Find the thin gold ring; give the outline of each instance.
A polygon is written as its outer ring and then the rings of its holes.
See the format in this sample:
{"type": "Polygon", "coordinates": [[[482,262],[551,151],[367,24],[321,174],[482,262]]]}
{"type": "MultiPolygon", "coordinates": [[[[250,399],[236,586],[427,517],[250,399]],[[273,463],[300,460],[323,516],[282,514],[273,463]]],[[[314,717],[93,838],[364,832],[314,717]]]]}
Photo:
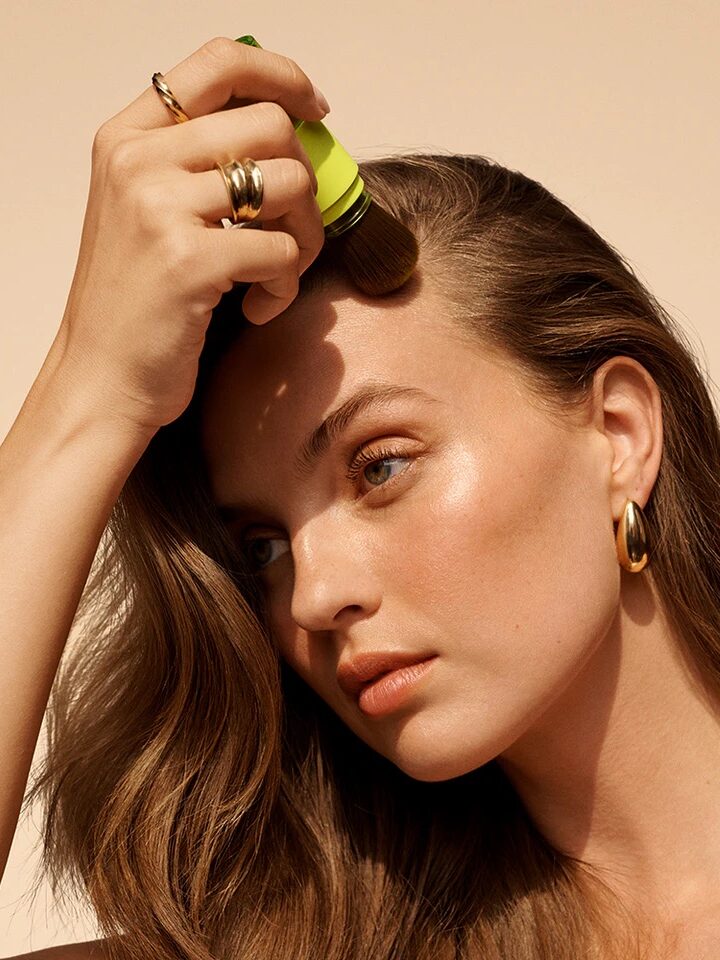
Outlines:
{"type": "Polygon", "coordinates": [[[185,122],[191,119],[183,109],[169,88],[162,73],[157,72],[152,75],[152,83],[159,96],[164,104],[173,116],[176,122],[185,122]]]}
{"type": "MultiPolygon", "coordinates": [[[[259,214],[262,206],[264,182],[261,169],[251,158],[245,157],[238,160],[233,159],[226,163],[215,163],[216,168],[220,171],[226,186],[231,208],[231,221],[235,224],[254,220],[259,214]]],[[[157,72],[152,75],[152,83],[162,101],[177,122],[185,122],[190,119],[173,94],[161,73],[157,72]]]]}

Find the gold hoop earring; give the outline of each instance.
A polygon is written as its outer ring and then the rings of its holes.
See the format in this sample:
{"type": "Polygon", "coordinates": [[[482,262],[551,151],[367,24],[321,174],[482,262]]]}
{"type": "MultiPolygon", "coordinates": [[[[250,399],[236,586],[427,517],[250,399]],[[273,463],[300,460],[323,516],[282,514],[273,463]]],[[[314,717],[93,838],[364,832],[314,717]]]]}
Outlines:
{"type": "Polygon", "coordinates": [[[639,572],[648,564],[648,544],[645,520],[642,510],[636,502],[627,498],[618,525],[616,535],[616,543],[618,559],[621,566],[630,572],[635,573],[639,572]]]}

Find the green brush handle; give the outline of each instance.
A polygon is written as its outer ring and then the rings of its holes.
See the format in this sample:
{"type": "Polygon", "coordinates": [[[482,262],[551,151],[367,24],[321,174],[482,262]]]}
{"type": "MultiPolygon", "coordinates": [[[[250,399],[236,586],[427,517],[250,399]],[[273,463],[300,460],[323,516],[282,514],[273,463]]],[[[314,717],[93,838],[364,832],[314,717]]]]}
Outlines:
{"type": "MultiPolygon", "coordinates": [[[[343,233],[362,217],[371,201],[370,197],[364,189],[364,183],[359,174],[358,164],[339,143],[321,121],[307,121],[291,118],[298,137],[306,152],[317,177],[318,186],[316,195],[327,237],[333,237],[343,233]]],[[[257,47],[262,47],[253,36],[246,35],[235,40],[257,47]]]]}

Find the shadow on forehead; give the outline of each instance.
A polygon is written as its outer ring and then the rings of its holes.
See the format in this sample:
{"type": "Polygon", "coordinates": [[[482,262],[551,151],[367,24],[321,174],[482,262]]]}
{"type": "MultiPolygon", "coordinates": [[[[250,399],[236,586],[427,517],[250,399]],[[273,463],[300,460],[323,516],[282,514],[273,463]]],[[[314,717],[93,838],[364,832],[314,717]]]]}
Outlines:
{"type": "MultiPolygon", "coordinates": [[[[344,271],[325,260],[318,265],[323,255],[321,254],[301,277],[299,293],[288,309],[309,298],[328,295],[328,325],[321,326],[321,335],[333,326],[335,314],[332,304],[332,296],[353,296],[360,302],[375,306],[383,304],[401,305],[408,304],[420,295],[429,282],[420,266],[402,287],[381,297],[369,297],[352,285],[344,271]]],[[[213,370],[221,358],[238,339],[244,330],[256,327],[245,318],[242,308],[242,301],[250,287],[250,283],[238,283],[222,297],[215,309],[205,337],[205,344],[201,354],[195,394],[196,398],[202,395],[213,370]]]]}
{"type": "MultiPolygon", "coordinates": [[[[328,410],[338,401],[346,374],[346,357],[328,335],[339,319],[336,301],[349,296],[374,309],[375,317],[383,306],[401,307],[418,298],[427,282],[419,268],[400,289],[381,297],[368,297],[351,285],[345,276],[337,272],[318,272],[301,290],[286,312],[269,321],[270,325],[289,314],[297,303],[313,298],[312,342],[303,354],[311,366],[298,376],[298,367],[291,375],[284,363],[274,363],[274,337],[261,342],[260,353],[252,349],[248,367],[243,356],[243,331],[262,329],[245,320],[241,304],[250,284],[239,284],[223,297],[213,314],[202,353],[193,404],[200,445],[212,460],[212,451],[222,450],[225,458],[238,443],[247,451],[254,442],[266,442],[269,435],[301,421],[309,429],[322,421],[328,410]],[[237,391],[237,375],[243,370],[252,377],[253,385],[247,393],[237,391]],[[238,429],[235,412],[242,417],[242,429],[238,429]]],[[[370,364],[363,372],[365,382],[384,379],[381,373],[372,369],[370,364]]]]}

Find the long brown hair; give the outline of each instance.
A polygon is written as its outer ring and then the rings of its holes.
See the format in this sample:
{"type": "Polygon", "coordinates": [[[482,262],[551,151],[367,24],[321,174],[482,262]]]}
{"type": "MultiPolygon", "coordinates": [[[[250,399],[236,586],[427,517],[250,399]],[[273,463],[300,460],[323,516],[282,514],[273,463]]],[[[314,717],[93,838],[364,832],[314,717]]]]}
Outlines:
{"type": "MultiPolygon", "coordinates": [[[[57,897],[76,891],[92,905],[113,958],[220,960],[563,960],[640,956],[645,948],[634,920],[587,863],[556,851],[536,829],[496,761],[446,782],[416,782],[361,741],[279,657],[266,625],[261,596],[212,502],[198,440],[199,400],[215,361],[240,329],[242,285],[223,298],[209,327],[194,398],[184,415],[157,433],[130,476],[115,506],[88,582],[49,704],[47,754],[25,799],[45,799],[44,864],[57,897]]],[[[650,575],[685,655],[715,697],[720,686],[720,436],[707,378],[682,331],[613,248],[538,182],[477,155],[410,154],[360,162],[361,176],[378,202],[412,229],[420,243],[421,261],[440,285],[453,316],[474,341],[500,346],[520,365],[540,400],[560,412],[581,401],[597,367],[616,353],[633,357],[653,375],[663,399],[664,448],[660,471],[645,512],[651,538],[650,575]]],[[[301,279],[301,295],[333,281],[339,268],[325,250],[301,279]]]]}

